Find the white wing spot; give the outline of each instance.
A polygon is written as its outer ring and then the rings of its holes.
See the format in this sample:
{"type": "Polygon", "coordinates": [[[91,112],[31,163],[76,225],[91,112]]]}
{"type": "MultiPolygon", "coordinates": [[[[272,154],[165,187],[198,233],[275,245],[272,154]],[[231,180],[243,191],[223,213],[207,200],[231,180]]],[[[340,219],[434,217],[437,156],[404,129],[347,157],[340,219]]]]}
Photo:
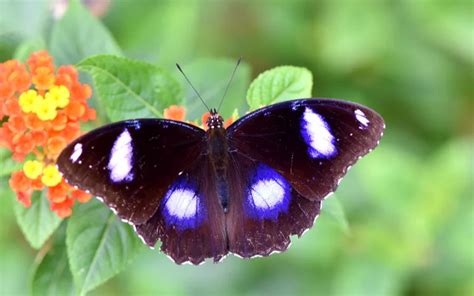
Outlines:
{"type": "Polygon", "coordinates": [[[253,185],[251,189],[251,196],[254,204],[257,208],[264,209],[272,208],[281,203],[283,200],[285,192],[284,188],[275,180],[271,179],[267,180],[262,180],[253,185]]]}
{"type": "Polygon", "coordinates": [[[113,182],[129,181],[133,179],[133,174],[131,173],[132,167],[132,160],[133,152],[132,139],[130,134],[126,128],[117,138],[114,143],[112,149],[107,167],[110,171],[110,177],[113,182]]]}
{"type": "Polygon", "coordinates": [[[74,147],[73,149],[73,153],[71,154],[70,159],[74,164],[82,154],[82,145],[81,143],[77,143],[74,147]]]}
{"type": "Polygon", "coordinates": [[[302,132],[306,142],[311,148],[309,152],[312,157],[327,156],[332,156],[336,152],[336,148],[334,144],[334,137],[330,131],[327,124],[322,116],[314,112],[310,108],[306,108],[303,117],[302,132]]]}
{"type": "Polygon", "coordinates": [[[370,121],[367,118],[364,112],[359,109],[356,109],[354,112],[355,115],[357,120],[364,126],[367,127],[370,121]]]}
{"type": "Polygon", "coordinates": [[[187,189],[175,189],[170,195],[165,205],[167,209],[169,214],[176,217],[180,219],[194,217],[197,212],[197,198],[195,192],[191,190],[187,189]]]}

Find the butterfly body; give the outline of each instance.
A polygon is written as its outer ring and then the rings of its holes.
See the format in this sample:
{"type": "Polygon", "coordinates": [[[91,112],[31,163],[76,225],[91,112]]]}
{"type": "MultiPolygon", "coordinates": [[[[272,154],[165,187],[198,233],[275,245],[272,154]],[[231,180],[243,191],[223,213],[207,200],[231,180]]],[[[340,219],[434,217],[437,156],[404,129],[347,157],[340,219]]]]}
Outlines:
{"type": "Polygon", "coordinates": [[[377,145],[384,128],[383,119],[374,111],[358,104],[330,99],[301,99],[268,106],[244,116],[227,128],[223,127],[222,117],[213,109],[209,118],[206,131],[186,123],[160,119],[140,119],[115,123],[95,130],[79,138],[63,151],[58,160],[58,167],[68,182],[99,197],[124,220],[133,225],[138,235],[151,247],[160,239],[162,250],[178,263],[188,262],[198,264],[208,257],[218,262],[230,252],[242,257],[265,256],[288,249],[291,235],[300,236],[311,227],[319,213],[323,199],[335,190],[348,168],[377,145]]]}
{"type": "Polygon", "coordinates": [[[217,192],[224,211],[227,211],[229,200],[229,195],[227,177],[227,170],[229,163],[229,149],[227,141],[226,131],[223,125],[223,118],[215,110],[211,110],[210,116],[207,122],[208,130],[207,129],[208,152],[209,161],[211,162],[213,170],[213,175],[216,180],[217,192]]]}

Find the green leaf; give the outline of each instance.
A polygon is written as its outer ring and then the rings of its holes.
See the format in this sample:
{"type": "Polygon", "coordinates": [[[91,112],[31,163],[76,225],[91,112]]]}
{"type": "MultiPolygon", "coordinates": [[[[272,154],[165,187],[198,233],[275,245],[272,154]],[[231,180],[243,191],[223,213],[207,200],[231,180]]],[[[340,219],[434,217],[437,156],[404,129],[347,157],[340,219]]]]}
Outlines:
{"type": "Polygon", "coordinates": [[[89,58],[79,63],[78,68],[91,74],[94,80],[100,102],[101,102],[110,120],[116,121],[133,118],[154,117],[160,117],[164,108],[170,105],[181,103],[181,88],[179,84],[168,72],[161,68],[147,63],[109,55],[101,55],[89,58]]]}
{"type": "MultiPolygon", "coordinates": [[[[183,68],[185,72],[210,108],[217,108],[222,97],[236,63],[236,61],[231,59],[219,59],[203,58],[186,65],[183,68]]],[[[220,112],[225,119],[231,116],[236,107],[241,114],[248,109],[245,100],[246,91],[250,82],[250,66],[242,61],[230,86],[220,112]]],[[[201,119],[202,114],[208,111],[180,73],[178,71],[179,79],[182,83],[184,89],[186,89],[186,106],[189,120],[201,119]]]]}
{"type": "Polygon", "coordinates": [[[203,43],[203,36],[197,33],[199,26],[202,3],[193,0],[180,2],[172,1],[158,1],[151,5],[138,5],[133,1],[114,1],[113,8],[109,10],[104,20],[111,29],[121,45],[129,56],[137,57],[152,62],[159,61],[159,64],[166,67],[174,68],[176,61],[188,61],[196,55],[195,50],[197,45],[203,43]],[[127,21],[123,21],[125,14],[127,17],[127,21]]]}
{"type": "Polygon", "coordinates": [[[28,58],[33,52],[45,49],[46,47],[45,41],[41,37],[37,37],[35,38],[29,39],[23,42],[19,45],[15,51],[14,56],[14,58],[19,60],[20,62],[25,63],[28,58]]]}
{"type": "Polygon", "coordinates": [[[26,238],[32,247],[36,249],[40,248],[53,232],[57,229],[61,222],[61,219],[53,212],[49,209],[49,202],[43,191],[35,191],[32,196],[32,205],[28,208],[23,207],[23,205],[16,201],[14,209],[17,221],[26,238]]]}
{"type": "Polygon", "coordinates": [[[80,4],[80,1],[70,1],[68,9],[62,18],[54,25],[51,36],[50,43],[50,51],[55,60],[56,64],[74,64],[87,57],[98,54],[111,54],[120,55],[123,53],[108,30],[80,4]]]}
{"type": "Polygon", "coordinates": [[[74,285],[72,275],[69,269],[65,239],[66,239],[65,224],[56,232],[52,245],[45,256],[41,260],[36,267],[33,273],[31,285],[31,295],[74,295],[74,285]]]}
{"type": "Polygon", "coordinates": [[[263,106],[291,99],[306,98],[311,97],[313,81],[311,72],[305,68],[290,66],[281,66],[266,71],[260,74],[251,84],[247,93],[247,101],[252,111],[263,106]]]}
{"type": "Polygon", "coordinates": [[[71,271],[78,291],[81,295],[93,289],[123,270],[133,257],[139,250],[142,244],[130,226],[122,222],[107,208],[102,204],[96,201],[91,201],[76,208],[74,213],[68,222],[66,243],[71,271]]]}
{"type": "Polygon", "coordinates": [[[336,223],[346,235],[350,232],[349,224],[343,207],[340,201],[337,197],[338,196],[333,195],[323,201],[322,209],[322,213],[326,213],[333,218],[336,223]]]}
{"type": "Polygon", "coordinates": [[[21,36],[15,33],[0,33],[0,61],[5,61],[12,58],[16,48],[21,41],[21,36]]]}
{"type": "Polygon", "coordinates": [[[47,0],[24,1],[10,0],[2,0],[0,3],[0,35],[13,33],[22,39],[25,38],[37,36],[42,33],[46,26],[51,14],[51,3],[47,0]]]}
{"type": "Polygon", "coordinates": [[[22,164],[15,161],[11,158],[11,153],[10,151],[6,149],[0,148],[0,178],[3,177],[8,176],[13,172],[22,168],[22,164]]]}

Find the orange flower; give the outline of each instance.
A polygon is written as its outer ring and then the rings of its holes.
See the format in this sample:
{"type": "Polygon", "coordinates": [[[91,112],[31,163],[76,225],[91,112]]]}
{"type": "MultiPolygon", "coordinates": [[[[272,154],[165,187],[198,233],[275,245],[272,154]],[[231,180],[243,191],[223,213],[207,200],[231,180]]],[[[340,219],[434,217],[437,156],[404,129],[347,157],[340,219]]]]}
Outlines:
{"type": "Polygon", "coordinates": [[[26,125],[24,117],[23,117],[20,115],[11,115],[9,119],[9,127],[12,132],[18,134],[20,134],[26,131],[26,125]]]}
{"type": "Polygon", "coordinates": [[[70,189],[66,182],[62,182],[57,185],[49,188],[48,194],[48,198],[51,202],[58,203],[62,202],[66,199],[70,189]]]}
{"type": "Polygon", "coordinates": [[[72,101],[65,109],[65,114],[72,120],[77,120],[83,116],[86,111],[86,109],[84,105],[80,102],[76,101],[72,101]]]}
{"type": "Polygon", "coordinates": [[[165,109],[164,108],[163,116],[164,114],[164,118],[169,119],[180,121],[185,121],[186,112],[184,107],[175,105],[171,105],[171,106],[165,109]]]}
{"type": "Polygon", "coordinates": [[[31,181],[24,173],[22,169],[21,171],[17,171],[13,173],[9,181],[9,184],[11,188],[15,191],[19,191],[24,192],[29,190],[30,189],[31,181]]]}
{"type": "Polygon", "coordinates": [[[91,195],[87,193],[80,190],[76,190],[71,193],[71,196],[79,202],[82,203],[88,202],[92,197],[91,195]]]}
{"type": "Polygon", "coordinates": [[[48,154],[54,157],[55,157],[59,156],[60,152],[67,146],[67,142],[66,139],[60,136],[54,136],[56,137],[49,138],[47,142],[47,148],[48,154]]]}
{"type": "Polygon", "coordinates": [[[13,99],[7,99],[4,104],[3,106],[3,110],[4,114],[9,114],[11,115],[16,114],[20,114],[21,112],[21,110],[17,100],[13,99]]]}
{"type": "Polygon", "coordinates": [[[82,202],[88,201],[91,196],[68,185],[62,178],[55,165],[56,159],[62,150],[72,141],[80,135],[80,126],[79,121],[95,120],[96,112],[87,105],[87,101],[92,95],[92,90],[89,85],[80,83],[77,70],[71,65],[60,66],[57,71],[52,58],[47,51],[40,51],[32,54],[27,61],[27,67],[16,60],[10,60],[0,64],[0,121],[0,147],[4,147],[12,151],[12,157],[15,161],[22,162],[29,156],[21,171],[14,172],[10,178],[9,185],[16,194],[18,201],[27,207],[31,205],[31,196],[34,191],[47,190],[47,197],[51,204],[50,208],[60,217],[66,217],[70,215],[75,201],[82,202]]]}
{"type": "Polygon", "coordinates": [[[207,122],[210,116],[210,112],[207,112],[203,114],[201,118],[202,125],[206,130],[207,128],[207,122]]]}
{"type": "MultiPolygon", "coordinates": [[[[163,113],[165,119],[169,119],[186,122],[185,118],[186,112],[185,108],[181,106],[173,105],[163,110],[165,111],[163,113]]],[[[207,121],[210,116],[210,114],[211,113],[207,112],[202,115],[201,120],[201,126],[200,124],[196,122],[188,121],[188,123],[198,126],[206,130],[207,130],[207,121]]],[[[226,128],[232,124],[238,118],[238,114],[237,110],[235,110],[232,116],[226,120],[224,122],[224,127],[226,128]]]]}
{"type": "MultiPolygon", "coordinates": [[[[233,115],[224,121],[224,128],[226,128],[230,126],[238,117],[238,115],[237,111],[238,110],[234,111],[233,115]]],[[[204,113],[202,117],[201,116],[202,127],[207,130],[207,121],[210,116],[210,114],[211,113],[208,112],[204,113]]]]}
{"type": "Polygon", "coordinates": [[[35,85],[36,89],[41,90],[46,90],[48,89],[54,84],[55,80],[54,74],[53,74],[51,69],[47,67],[40,67],[35,70],[32,80],[32,81],[35,85]]]}
{"type": "Polygon", "coordinates": [[[15,90],[14,86],[12,84],[4,83],[0,83],[0,98],[6,99],[11,97],[14,94],[15,90]]]}
{"type": "Polygon", "coordinates": [[[72,209],[71,209],[74,204],[74,200],[71,198],[66,197],[62,202],[55,203],[51,203],[50,207],[52,211],[56,212],[57,215],[61,218],[65,218],[71,215],[72,213],[72,209]]]}
{"type": "Polygon", "coordinates": [[[21,204],[22,202],[23,206],[27,208],[31,206],[31,192],[24,192],[21,191],[17,192],[17,199],[21,204]]]}

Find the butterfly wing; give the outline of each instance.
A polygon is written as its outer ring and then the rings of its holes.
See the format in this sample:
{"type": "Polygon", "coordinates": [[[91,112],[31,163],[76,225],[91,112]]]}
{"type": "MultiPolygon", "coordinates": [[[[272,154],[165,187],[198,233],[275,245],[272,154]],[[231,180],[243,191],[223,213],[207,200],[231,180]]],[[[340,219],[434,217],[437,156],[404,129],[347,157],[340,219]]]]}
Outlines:
{"type": "Polygon", "coordinates": [[[314,219],[319,213],[322,199],[335,190],[348,168],[377,145],[384,128],[383,119],[375,112],[366,107],[357,104],[327,99],[303,99],[272,105],[251,113],[240,119],[228,128],[228,136],[232,165],[229,171],[229,179],[232,195],[226,222],[230,251],[245,257],[257,255],[267,255],[273,251],[285,250],[290,242],[289,236],[293,234],[301,235],[303,231],[312,226],[314,219]]]}
{"type": "Polygon", "coordinates": [[[196,264],[211,256],[216,262],[227,252],[225,234],[224,213],[214,189],[215,185],[210,173],[206,153],[206,134],[202,129],[180,122],[157,119],[144,119],[116,123],[95,130],[76,140],[63,151],[58,160],[58,167],[68,182],[101,198],[105,204],[115,211],[118,216],[133,225],[137,233],[147,245],[153,247],[159,238],[162,242],[161,249],[178,263],[189,261],[196,264]]]}
{"type": "Polygon", "coordinates": [[[312,201],[303,197],[277,172],[270,167],[261,162],[251,160],[238,154],[233,154],[231,160],[229,175],[229,186],[231,194],[231,199],[226,217],[226,223],[229,246],[229,251],[242,257],[249,258],[257,255],[267,256],[275,252],[282,252],[289,247],[291,235],[302,235],[303,231],[311,227],[315,218],[320,213],[321,201],[317,200],[312,201]]]}
{"type": "Polygon", "coordinates": [[[187,262],[194,264],[199,264],[207,258],[213,258],[215,262],[220,261],[227,252],[224,212],[217,195],[212,169],[206,156],[202,156],[196,161],[196,165],[189,170],[184,171],[170,187],[158,209],[150,220],[143,224],[136,227],[136,231],[144,240],[148,244],[152,246],[158,238],[162,242],[161,250],[179,264],[187,262]]]}
{"type": "Polygon", "coordinates": [[[205,147],[205,131],[184,123],[158,119],[143,119],[116,123],[102,127],[86,134],[76,140],[65,149],[58,158],[58,167],[68,183],[101,198],[106,205],[115,211],[120,218],[134,224],[141,224],[145,222],[154,214],[171,183],[178,177],[179,173],[189,168],[200,155],[205,147]]]}

